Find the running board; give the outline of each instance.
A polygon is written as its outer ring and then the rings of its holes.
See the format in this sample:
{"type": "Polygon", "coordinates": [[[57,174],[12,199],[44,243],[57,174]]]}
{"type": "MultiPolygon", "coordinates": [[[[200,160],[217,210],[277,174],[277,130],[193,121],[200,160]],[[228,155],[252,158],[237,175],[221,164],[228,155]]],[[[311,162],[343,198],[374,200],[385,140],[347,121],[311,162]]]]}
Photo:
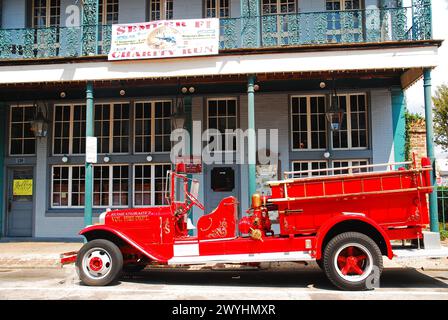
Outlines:
{"type": "Polygon", "coordinates": [[[442,247],[438,249],[399,249],[393,250],[394,255],[394,259],[420,258],[444,258],[448,257],[448,247],[442,247]]]}
{"type": "Polygon", "coordinates": [[[175,257],[169,260],[168,263],[170,265],[192,265],[196,264],[219,263],[237,263],[260,262],[283,262],[306,261],[312,261],[316,260],[307,252],[291,252],[269,253],[241,254],[223,255],[195,256],[175,257]]]}

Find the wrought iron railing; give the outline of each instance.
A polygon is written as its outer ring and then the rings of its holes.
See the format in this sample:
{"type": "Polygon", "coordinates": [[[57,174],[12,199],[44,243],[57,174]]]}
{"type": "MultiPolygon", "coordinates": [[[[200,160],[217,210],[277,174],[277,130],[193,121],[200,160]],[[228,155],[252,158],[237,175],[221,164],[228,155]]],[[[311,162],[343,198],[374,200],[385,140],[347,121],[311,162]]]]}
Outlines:
{"type": "Polygon", "coordinates": [[[438,202],[438,209],[440,226],[442,230],[447,230],[448,232],[448,186],[440,186],[437,188],[438,202]]]}
{"type": "MultiPolygon", "coordinates": [[[[345,43],[365,43],[395,41],[425,40],[432,39],[432,25],[429,6],[422,6],[417,11],[415,7],[317,12],[267,15],[236,18],[221,19],[220,42],[220,50],[246,48],[256,48],[282,46],[345,43]]],[[[68,57],[77,57],[108,54],[111,43],[111,25],[103,26],[64,27],[59,27],[32,29],[0,29],[0,59],[22,59],[68,57]]]]}

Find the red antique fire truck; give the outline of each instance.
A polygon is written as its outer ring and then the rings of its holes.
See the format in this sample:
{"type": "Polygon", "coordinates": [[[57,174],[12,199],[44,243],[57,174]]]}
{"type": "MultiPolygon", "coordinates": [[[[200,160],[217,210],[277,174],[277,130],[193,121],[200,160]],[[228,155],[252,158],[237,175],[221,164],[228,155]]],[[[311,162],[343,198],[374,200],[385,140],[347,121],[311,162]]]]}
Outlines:
{"type": "Polygon", "coordinates": [[[253,195],[251,206],[244,217],[238,220],[238,201],[234,196],[223,199],[217,208],[197,221],[197,235],[189,236],[187,218],[193,206],[205,209],[198,199],[199,182],[189,178],[189,174],[200,173],[201,164],[181,162],[176,165],[176,170],[167,172],[166,206],[109,211],[102,214],[97,225],[87,227],[79,233],[88,240],[79,252],[63,256],[62,263],[75,262],[77,271],[82,282],[91,286],[104,286],[117,279],[122,271],[137,272],[149,265],[188,265],[218,263],[248,263],[316,261],[332,283],[340,289],[349,290],[363,290],[371,288],[372,277],[379,277],[383,267],[383,255],[391,259],[395,257],[420,255],[435,256],[447,256],[447,250],[434,244],[434,233],[424,231],[429,222],[428,215],[427,195],[433,191],[430,182],[431,167],[429,159],[423,159],[421,167],[414,162],[390,164],[386,171],[376,171],[382,165],[374,165],[338,168],[340,175],[322,175],[334,169],[313,170],[305,172],[286,172],[284,180],[268,182],[272,192],[270,196],[253,195]],[[280,224],[276,233],[272,227],[273,222],[280,224]]]}

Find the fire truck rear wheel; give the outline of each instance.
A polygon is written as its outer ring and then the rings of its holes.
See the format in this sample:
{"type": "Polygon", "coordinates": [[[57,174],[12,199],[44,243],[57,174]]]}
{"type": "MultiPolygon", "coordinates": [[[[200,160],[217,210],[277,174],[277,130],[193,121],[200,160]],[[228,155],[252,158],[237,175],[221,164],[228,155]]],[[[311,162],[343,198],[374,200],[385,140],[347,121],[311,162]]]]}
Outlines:
{"type": "Polygon", "coordinates": [[[81,281],[88,286],[105,286],[115,281],[121,274],[123,266],[123,256],[118,246],[107,240],[99,239],[88,242],[84,245],[79,252],[76,263],[76,270],[81,281]]]}
{"type": "Polygon", "coordinates": [[[382,254],[377,244],[369,237],[364,234],[355,232],[347,232],[335,236],[327,245],[324,250],[323,257],[323,265],[325,273],[331,282],[338,288],[343,290],[354,291],[369,290],[374,289],[379,282],[383,267],[382,254]]]}

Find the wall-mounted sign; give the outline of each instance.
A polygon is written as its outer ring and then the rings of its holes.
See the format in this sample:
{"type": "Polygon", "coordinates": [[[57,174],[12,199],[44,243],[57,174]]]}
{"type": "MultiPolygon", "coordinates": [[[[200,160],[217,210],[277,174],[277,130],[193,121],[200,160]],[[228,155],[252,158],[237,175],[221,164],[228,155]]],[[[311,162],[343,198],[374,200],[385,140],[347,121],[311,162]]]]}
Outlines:
{"type": "Polygon", "coordinates": [[[97,138],[95,137],[87,137],[86,140],[86,162],[89,163],[96,163],[98,162],[97,149],[97,138]]]}
{"type": "Polygon", "coordinates": [[[197,19],[179,20],[159,21],[130,24],[120,24],[112,26],[112,36],[111,49],[109,55],[109,60],[119,60],[142,59],[196,56],[211,55],[215,55],[219,53],[219,30],[220,28],[219,19],[215,18],[208,19],[197,19]]]}
{"type": "Polygon", "coordinates": [[[16,179],[18,180],[13,180],[13,195],[16,196],[32,196],[33,194],[33,180],[31,179],[16,179]]]}

